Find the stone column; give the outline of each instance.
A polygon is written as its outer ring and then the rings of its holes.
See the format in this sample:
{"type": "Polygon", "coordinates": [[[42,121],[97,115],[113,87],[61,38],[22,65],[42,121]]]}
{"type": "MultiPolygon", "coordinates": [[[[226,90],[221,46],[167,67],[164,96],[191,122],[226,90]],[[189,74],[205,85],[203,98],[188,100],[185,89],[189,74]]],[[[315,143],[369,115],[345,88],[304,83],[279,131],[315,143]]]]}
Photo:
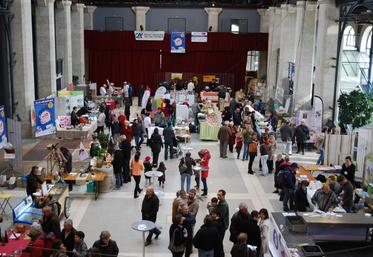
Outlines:
{"type": "Polygon", "coordinates": [[[338,34],[338,22],[335,21],[339,19],[339,10],[335,5],[333,0],[318,0],[318,15],[315,17],[318,25],[316,31],[316,46],[314,64],[316,69],[315,72],[315,95],[319,96],[323,99],[324,107],[324,121],[332,117],[332,110],[328,107],[333,107],[333,100],[335,76],[335,70],[337,50],[338,34]]]}
{"type": "Polygon", "coordinates": [[[31,137],[32,134],[30,117],[31,107],[35,98],[34,72],[33,53],[32,26],[32,7],[31,0],[17,0],[11,6],[11,11],[14,15],[14,18],[11,24],[12,28],[12,43],[14,54],[15,52],[14,58],[15,62],[13,68],[14,94],[15,100],[18,104],[16,110],[20,117],[22,122],[22,138],[31,137]]]}
{"type": "Polygon", "coordinates": [[[223,9],[222,8],[208,7],[206,8],[204,8],[204,9],[208,15],[208,31],[214,32],[218,32],[218,19],[219,15],[223,9]],[[211,27],[211,31],[210,29],[211,27]]]}
{"type": "Polygon", "coordinates": [[[93,24],[93,14],[97,7],[95,6],[86,6],[84,13],[84,29],[87,30],[92,30],[94,29],[93,24]]]}
{"type": "Polygon", "coordinates": [[[63,58],[63,68],[62,85],[62,89],[69,85],[68,84],[72,83],[72,53],[71,30],[71,1],[61,1],[57,3],[56,18],[56,30],[57,54],[57,58],[63,58]]]}
{"type": "Polygon", "coordinates": [[[271,7],[268,9],[269,13],[269,26],[268,47],[267,77],[268,95],[263,99],[266,103],[269,97],[274,97],[275,87],[276,89],[276,84],[278,76],[278,62],[280,45],[281,27],[281,9],[276,7],[271,7]]]}
{"type": "Polygon", "coordinates": [[[300,108],[305,109],[309,109],[312,95],[313,71],[313,65],[315,25],[316,3],[312,2],[298,1],[297,4],[296,37],[295,39],[296,43],[295,77],[294,84],[294,109],[295,111],[300,108]]]}
{"type": "Polygon", "coordinates": [[[71,20],[71,24],[72,44],[72,72],[73,76],[78,76],[79,80],[79,83],[84,83],[85,71],[85,66],[84,43],[84,4],[72,4],[71,20]]]}
{"type": "Polygon", "coordinates": [[[134,6],[136,7],[132,7],[132,9],[135,14],[135,25],[137,31],[141,30],[141,25],[144,31],[145,29],[146,31],[146,13],[149,11],[150,7],[142,6],[134,6]]]}
{"type": "Polygon", "coordinates": [[[280,87],[284,89],[284,95],[288,95],[288,70],[289,62],[295,62],[295,48],[296,44],[295,39],[296,7],[291,5],[285,4],[281,5],[281,6],[281,20],[280,27],[281,25],[280,45],[279,64],[278,71],[278,75],[276,88],[280,87]]]}
{"type": "Polygon", "coordinates": [[[54,7],[54,0],[37,0],[36,15],[36,26],[37,48],[38,92],[38,98],[44,98],[54,93],[57,91],[56,84],[56,60],[55,37],[54,7]]]}
{"type": "MultiPolygon", "coordinates": [[[[268,59],[267,52],[269,51],[261,51],[259,54],[259,61],[258,74],[258,78],[266,78],[267,72],[267,57],[268,59]]],[[[266,9],[259,9],[257,10],[260,16],[260,32],[263,33],[268,33],[269,31],[269,11],[266,9]]]]}

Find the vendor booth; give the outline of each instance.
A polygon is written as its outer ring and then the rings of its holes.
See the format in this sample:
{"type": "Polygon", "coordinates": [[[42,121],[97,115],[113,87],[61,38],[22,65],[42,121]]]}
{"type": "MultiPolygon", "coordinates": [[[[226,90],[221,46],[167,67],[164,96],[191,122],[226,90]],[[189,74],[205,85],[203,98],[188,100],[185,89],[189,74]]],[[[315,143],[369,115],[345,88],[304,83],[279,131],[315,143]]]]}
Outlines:
{"type": "Polygon", "coordinates": [[[355,256],[366,257],[371,256],[371,249],[360,246],[372,247],[372,243],[370,237],[370,232],[373,228],[373,218],[361,214],[347,213],[342,214],[330,213],[323,214],[317,213],[284,213],[276,212],[271,214],[270,223],[269,248],[273,257],[301,257],[316,256],[320,257],[324,256],[355,256]],[[341,252],[336,255],[324,254],[334,248],[341,252]],[[350,253],[344,255],[343,250],[350,253]],[[356,246],[357,250],[350,250],[356,246]]]}

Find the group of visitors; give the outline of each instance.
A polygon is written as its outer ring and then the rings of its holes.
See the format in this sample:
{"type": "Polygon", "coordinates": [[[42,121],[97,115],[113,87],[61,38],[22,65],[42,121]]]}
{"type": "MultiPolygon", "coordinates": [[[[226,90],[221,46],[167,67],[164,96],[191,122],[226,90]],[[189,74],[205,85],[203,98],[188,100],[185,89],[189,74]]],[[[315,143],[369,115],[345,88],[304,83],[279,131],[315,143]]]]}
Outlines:
{"type": "Polygon", "coordinates": [[[178,191],[172,205],[172,217],[173,223],[170,228],[169,233],[169,249],[173,255],[178,257],[191,255],[193,246],[198,249],[198,256],[201,257],[209,256],[214,257],[220,257],[224,256],[223,240],[228,229],[230,233],[230,239],[234,244],[231,250],[232,257],[253,256],[262,256],[268,252],[269,222],[269,215],[267,210],[263,209],[249,213],[247,205],[244,203],[239,204],[239,209],[232,217],[229,225],[229,207],[225,199],[226,195],[226,191],[221,189],[217,192],[217,197],[213,197],[207,205],[208,214],[204,217],[202,226],[197,230],[194,228],[199,207],[198,199],[196,201],[196,191],[193,189],[187,193],[184,191],[178,191]]]}
{"type": "Polygon", "coordinates": [[[45,206],[42,210],[43,216],[39,223],[33,223],[28,233],[30,239],[30,243],[26,251],[28,252],[30,257],[43,257],[47,256],[54,257],[88,257],[117,256],[119,252],[118,246],[114,240],[111,240],[111,234],[107,231],[102,231],[99,239],[94,243],[92,247],[88,249],[87,245],[84,240],[85,236],[84,232],[76,230],[73,225],[73,221],[69,219],[65,220],[63,225],[63,229],[61,231],[60,222],[58,216],[55,214],[50,206],[45,206]]]}

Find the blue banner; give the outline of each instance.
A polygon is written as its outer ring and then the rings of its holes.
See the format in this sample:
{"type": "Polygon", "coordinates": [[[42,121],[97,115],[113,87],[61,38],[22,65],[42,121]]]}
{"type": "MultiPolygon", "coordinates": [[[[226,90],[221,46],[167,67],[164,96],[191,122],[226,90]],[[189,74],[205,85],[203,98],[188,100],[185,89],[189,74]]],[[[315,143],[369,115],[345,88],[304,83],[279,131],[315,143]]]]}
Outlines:
{"type": "Polygon", "coordinates": [[[171,53],[185,53],[185,47],[186,39],[185,32],[171,32],[171,40],[170,38],[171,46],[171,53]]]}
{"type": "Polygon", "coordinates": [[[52,134],[56,133],[55,114],[55,103],[54,98],[50,98],[48,99],[38,100],[34,101],[34,106],[36,117],[35,137],[38,137],[52,134]]]}
{"type": "Polygon", "coordinates": [[[5,115],[4,106],[0,106],[0,149],[4,147],[4,144],[7,143],[7,136],[6,123],[6,119],[5,115]]]}

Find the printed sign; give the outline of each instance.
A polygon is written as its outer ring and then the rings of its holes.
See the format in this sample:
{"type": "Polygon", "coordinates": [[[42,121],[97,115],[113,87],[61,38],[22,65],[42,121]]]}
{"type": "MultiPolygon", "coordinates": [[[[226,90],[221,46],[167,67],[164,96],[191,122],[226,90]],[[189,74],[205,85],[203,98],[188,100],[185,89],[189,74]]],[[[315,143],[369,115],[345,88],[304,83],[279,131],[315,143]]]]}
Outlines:
{"type": "Polygon", "coordinates": [[[185,53],[185,43],[186,39],[185,36],[185,32],[172,32],[171,35],[170,44],[171,42],[171,53],[185,53]]]}
{"type": "Polygon", "coordinates": [[[155,99],[159,99],[161,98],[166,94],[167,90],[165,87],[162,86],[158,88],[155,93],[154,98],[155,99]]]}
{"type": "Polygon", "coordinates": [[[0,149],[2,149],[7,142],[7,137],[6,124],[6,120],[4,106],[0,106],[0,149]]]}
{"type": "Polygon", "coordinates": [[[164,39],[165,32],[163,31],[134,31],[135,40],[142,41],[163,41],[164,39]]]}
{"type": "Polygon", "coordinates": [[[191,42],[193,42],[206,43],[207,41],[207,37],[208,33],[206,32],[191,32],[191,42]]]}
{"type": "Polygon", "coordinates": [[[38,137],[52,134],[56,133],[55,116],[55,103],[54,98],[50,98],[48,99],[38,100],[34,101],[34,105],[36,118],[35,137],[38,137]]]}
{"type": "Polygon", "coordinates": [[[63,103],[64,101],[64,106],[66,110],[63,110],[63,113],[67,114],[71,113],[72,110],[75,105],[78,109],[79,109],[83,107],[84,105],[84,92],[82,91],[58,91],[58,95],[60,98],[63,103]]]}

